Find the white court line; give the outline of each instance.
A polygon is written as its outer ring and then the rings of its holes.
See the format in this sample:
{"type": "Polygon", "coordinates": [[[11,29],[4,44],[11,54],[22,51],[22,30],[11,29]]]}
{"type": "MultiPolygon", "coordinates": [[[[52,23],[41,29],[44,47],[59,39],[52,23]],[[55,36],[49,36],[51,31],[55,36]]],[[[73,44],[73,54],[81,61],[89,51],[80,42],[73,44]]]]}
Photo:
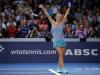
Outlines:
{"type": "Polygon", "coordinates": [[[0,72],[1,73],[5,74],[8,73],[29,73],[27,74],[31,73],[35,74],[34,73],[36,74],[43,73],[43,74],[45,73],[49,73],[51,72],[0,72]]]}
{"type": "Polygon", "coordinates": [[[49,71],[57,75],[61,75],[62,74],[58,73],[55,71],[51,69],[48,69],[49,71]]]}
{"type": "MultiPolygon", "coordinates": [[[[6,70],[10,71],[10,70],[14,71],[19,70],[17,71],[23,70],[27,70],[25,71],[30,70],[40,70],[42,69],[0,69],[2,71],[2,70],[6,70]]],[[[58,73],[55,71],[51,69],[49,69],[47,70],[51,72],[39,72],[38,73],[48,73],[52,72],[53,73],[57,75],[61,75],[62,74],[58,73]]],[[[2,72],[3,73],[25,73],[23,72],[2,72]]],[[[26,73],[37,73],[37,72],[25,72],[26,73]]],[[[43,71],[43,69],[41,70],[43,71]]],[[[46,70],[45,68],[44,70],[46,70]]]]}
{"type": "Polygon", "coordinates": [[[15,70],[20,71],[31,71],[29,70],[33,71],[31,70],[35,71],[33,70],[38,71],[38,70],[45,71],[49,71],[45,69],[0,69],[0,71],[7,70],[7,72],[2,72],[0,72],[1,73],[51,73],[49,72],[8,72],[9,71],[17,71],[15,70]]]}
{"type": "Polygon", "coordinates": [[[7,71],[12,70],[12,71],[19,70],[17,71],[22,70],[27,70],[25,71],[30,70],[41,70],[42,71],[47,69],[0,69],[1,71],[4,70],[9,70],[7,71]]]}

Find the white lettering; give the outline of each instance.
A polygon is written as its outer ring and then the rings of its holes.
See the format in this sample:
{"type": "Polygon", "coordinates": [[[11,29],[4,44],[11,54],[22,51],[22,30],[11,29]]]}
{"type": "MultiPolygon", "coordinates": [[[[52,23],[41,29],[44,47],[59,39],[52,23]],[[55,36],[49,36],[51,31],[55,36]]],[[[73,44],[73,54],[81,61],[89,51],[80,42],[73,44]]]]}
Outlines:
{"type": "Polygon", "coordinates": [[[78,49],[70,50],[72,49],[67,49],[65,53],[65,55],[67,55],[74,56],[72,55],[79,56],[83,56],[81,55],[86,56],[92,55],[93,56],[98,56],[99,54],[99,50],[97,49],[78,49]]]}
{"type": "Polygon", "coordinates": [[[90,53],[89,49],[83,49],[83,55],[85,56],[89,56],[90,54],[90,53]]]}
{"type": "Polygon", "coordinates": [[[65,53],[65,55],[73,55],[72,51],[70,50],[72,49],[67,49],[65,53]]]}
{"type": "Polygon", "coordinates": [[[74,49],[74,55],[80,56],[81,54],[82,56],[82,52],[81,49],[74,49]]]}
{"type": "Polygon", "coordinates": [[[97,56],[98,56],[98,49],[92,49],[91,52],[92,55],[97,56]]]}

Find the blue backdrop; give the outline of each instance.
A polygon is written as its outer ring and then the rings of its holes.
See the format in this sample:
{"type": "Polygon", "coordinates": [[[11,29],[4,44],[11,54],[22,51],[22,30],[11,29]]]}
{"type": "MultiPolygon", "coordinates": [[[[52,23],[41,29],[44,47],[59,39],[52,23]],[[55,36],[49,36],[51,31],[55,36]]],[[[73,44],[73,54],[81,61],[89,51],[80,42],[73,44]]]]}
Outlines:
{"type": "MultiPolygon", "coordinates": [[[[0,63],[22,63],[20,62],[24,63],[22,62],[26,63],[28,62],[31,63],[53,63],[57,62],[57,54],[56,50],[52,48],[52,42],[0,42],[0,63]]],[[[68,42],[68,44],[65,54],[65,62],[68,63],[100,63],[100,42],[68,42]]]]}

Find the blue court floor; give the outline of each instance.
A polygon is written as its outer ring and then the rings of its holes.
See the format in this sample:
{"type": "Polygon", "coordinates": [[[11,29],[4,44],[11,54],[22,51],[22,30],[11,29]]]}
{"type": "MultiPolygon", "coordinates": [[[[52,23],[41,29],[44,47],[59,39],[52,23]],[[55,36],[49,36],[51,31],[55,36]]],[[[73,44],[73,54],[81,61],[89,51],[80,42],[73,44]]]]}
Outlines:
{"type": "Polygon", "coordinates": [[[57,64],[53,63],[55,64],[51,63],[40,63],[42,64],[38,63],[15,63],[11,64],[0,64],[0,75],[100,75],[100,64],[98,63],[93,64],[95,63],[87,63],[89,64],[81,63],[66,63],[65,65],[66,69],[70,72],[67,74],[60,74],[56,72],[56,68],[57,64]]]}

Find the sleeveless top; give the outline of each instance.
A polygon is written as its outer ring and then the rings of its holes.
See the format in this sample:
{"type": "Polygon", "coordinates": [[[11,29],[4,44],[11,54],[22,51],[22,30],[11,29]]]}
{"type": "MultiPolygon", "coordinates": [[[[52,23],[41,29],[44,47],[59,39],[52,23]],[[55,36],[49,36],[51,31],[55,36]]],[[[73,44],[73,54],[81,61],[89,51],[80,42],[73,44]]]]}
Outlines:
{"type": "Polygon", "coordinates": [[[64,28],[64,24],[63,23],[59,23],[61,24],[56,26],[52,25],[52,27],[51,31],[53,36],[53,40],[60,40],[64,39],[64,34],[63,30],[64,28]]]}

